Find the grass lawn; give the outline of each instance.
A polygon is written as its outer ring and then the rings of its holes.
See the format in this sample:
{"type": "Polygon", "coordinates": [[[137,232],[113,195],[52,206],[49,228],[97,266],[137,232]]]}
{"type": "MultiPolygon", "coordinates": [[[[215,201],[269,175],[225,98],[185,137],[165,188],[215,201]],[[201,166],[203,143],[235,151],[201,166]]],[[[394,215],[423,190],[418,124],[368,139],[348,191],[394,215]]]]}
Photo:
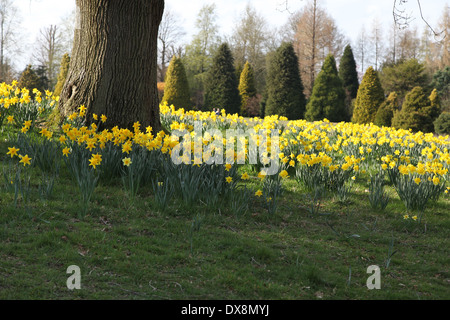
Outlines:
{"type": "MultiPolygon", "coordinates": [[[[237,214],[228,203],[214,209],[202,203],[189,207],[179,200],[172,201],[164,212],[155,207],[151,186],[144,186],[132,202],[124,191],[120,178],[108,183],[100,182],[94,193],[88,213],[83,219],[77,219],[80,206],[78,189],[63,164],[50,199],[39,197],[40,174],[37,168],[32,169],[30,201],[27,205],[21,195],[14,206],[14,192],[8,192],[2,174],[8,167],[7,132],[2,132],[0,139],[0,299],[141,299],[232,300],[378,299],[450,299],[449,249],[450,201],[448,193],[427,207],[422,223],[403,219],[404,205],[389,186],[390,203],[383,212],[374,211],[369,205],[367,178],[354,180],[348,201],[341,203],[329,195],[322,200],[318,214],[309,214],[308,207],[311,201],[306,191],[292,178],[288,179],[277,213],[269,215],[260,198],[253,197],[246,212],[237,214]],[[81,273],[81,290],[69,290],[66,285],[69,275],[66,271],[70,265],[79,266],[81,273]],[[378,265],[381,271],[381,289],[368,290],[366,283],[368,278],[367,267],[378,265]]],[[[253,172],[245,187],[256,191],[261,185],[253,172]]]]}

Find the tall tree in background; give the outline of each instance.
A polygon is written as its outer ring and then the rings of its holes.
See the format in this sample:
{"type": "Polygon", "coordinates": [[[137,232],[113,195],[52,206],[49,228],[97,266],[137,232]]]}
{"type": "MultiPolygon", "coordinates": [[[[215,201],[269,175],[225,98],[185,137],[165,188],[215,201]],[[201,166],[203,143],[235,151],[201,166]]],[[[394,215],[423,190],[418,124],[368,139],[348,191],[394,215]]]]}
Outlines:
{"type": "Polygon", "coordinates": [[[305,110],[306,100],[303,92],[304,90],[298,66],[298,58],[294,50],[292,43],[283,43],[275,53],[271,54],[268,60],[267,91],[267,100],[265,103],[264,116],[277,115],[284,116],[291,120],[303,119],[305,110]]]}
{"type": "Polygon", "coordinates": [[[11,0],[0,0],[0,82],[4,81],[9,82],[13,80],[11,74],[11,62],[10,58],[15,55],[20,51],[19,46],[20,41],[18,37],[18,30],[20,30],[20,20],[17,9],[11,0]]]}
{"type": "Polygon", "coordinates": [[[199,31],[194,36],[190,44],[186,46],[186,51],[183,60],[189,82],[194,105],[200,109],[203,105],[204,89],[207,73],[212,64],[213,58],[220,44],[220,37],[218,31],[216,10],[216,6],[213,4],[202,6],[196,21],[196,27],[199,31]]]}
{"type": "Polygon", "coordinates": [[[399,34],[398,49],[398,59],[400,60],[418,59],[419,55],[420,44],[420,40],[417,34],[417,28],[407,28],[409,29],[400,30],[399,34]]]}
{"type": "Polygon", "coordinates": [[[315,81],[312,93],[306,106],[305,118],[309,121],[317,121],[322,120],[325,118],[333,122],[339,122],[347,119],[345,104],[346,95],[344,90],[343,83],[338,74],[334,57],[330,54],[326,59],[320,72],[315,81]]]}
{"type": "Polygon", "coordinates": [[[386,55],[384,58],[384,64],[388,64],[392,65],[396,63],[398,59],[398,35],[400,30],[395,22],[393,22],[388,30],[388,46],[386,51],[386,55]]]}
{"type": "Polygon", "coordinates": [[[190,105],[190,94],[189,87],[184,66],[180,58],[174,55],[170,63],[166,74],[164,91],[164,95],[161,102],[167,102],[168,106],[173,105],[178,109],[179,108],[189,109],[190,105]]]}
{"type": "Polygon", "coordinates": [[[86,108],[86,119],[92,119],[92,113],[107,115],[108,120],[105,125],[131,128],[134,122],[139,120],[142,126],[152,126],[153,130],[157,131],[161,128],[160,121],[157,87],[157,39],[158,29],[164,10],[164,0],[142,0],[136,1],[118,0],[114,1],[102,0],[77,0],[77,22],[69,71],[66,82],[63,88],[59,105],[62,115],[67,115],[76,110],[83,104],[86,108]]]}
{"type": "Polygon", "coordinates": [[[230,49],[227,43],[223,43],[218,49],[213,61],[213,63],[207,74],[207,80],[205,84],[205,106],[207,110],[211,110],[215,108],[225,109],[227,113],[234,114],[240,112],[241,101],[238,89],[238,82],[235,71],[234,64],[234,60],[230,49]]]}
{"type": "Polygon", "coordinates": [[[357,93],[359,85],[358,76],[356,66],[356,64],[351,46],[347,45],[344,50],[343,56],[340,60],[339,71],[339,75],[343,82],[343,85],[346,90],[350,100],[356,98],[357,93]]]}
{"type": "Polygon", "coordinates": [[[49,81],[49,85],[52,90],[56,83],[59,70],[59,64],[61,60],[63,52],[62,51],[62,35],[56,25],[51,25],[40,30],[36,45],[36,50],[33,56],[38,63],[46,68],[46,75],[49,81]]]}
{"type": "Polygon", "coordinates": [[[230,39],[230,44],[235,60],[236,65],[244,66],[247,61],[251,64],[254,72],[256,82],[255,84],[260,92],[262,90],[265,84],[265,57],[267,44],[271,36],[267,29],[267,22],[262,16],[258,14],[256,10],[248,4],[245,9],[245,11],[236,25],[230,39]]]}
{"type": "Polygon", "coordinates": [[[343,55],[340,61],[339,70],[339,76],[342,80],[346,96],[345,105],[346,121],[351,121],[352,112],[352,108],[353,102],[356,97],[359,86],[359,84],[357,68],[352,49],[350,45],[346,45],[343,55]]]}
{"type": "Polygon", "coordinates": [[[366,65],[368,64],[369,55],[370,49],[371,51],[370,45],[370,41],[364,25],[363,25],[358,35],[357,40],[355,53],[359,66],[359,72],[361,76],[360,78],[362,78],[366,69],[366,65]]]}
{"type": "Polygon", "coordinates": [[[377,18],[373,20],[372,25],[371,33],[369,38],[372,45],[372,64],[376,70],[374,71],[378,71],[378,67],[380,63],[382,55],[383,49],[383,31],[382,26],[378,19],[377,18]]]}
{"type": "Polygon", "coordinates": [[[344,45],[344,37],[338,29],[334,21],[319,4],[319,0],[309,0],[298,16],[297,27],[294,42],[295,50],[299,57],[300,72],[305,89],[305,93],[307,97],[311,94],[315,78],[328,54],[335,56],[341,56],[344,45]]]}
{"type": "Polygon", "coordinates": [[[384,100],[384,92],[382,87],[377,73],[371,65],[367,70],[359,87],[357,95],[355,102],[355,107],[353,113],[352,121],[358,123],[365,124],[369,123],[374,122],[377,111],[380,106],[384,100]]]}
{"type": "Polygon", "coordinates": [[[158,38],[158,82],[164,82],[165,76],[167,70],[168,64],[176,53],[178,41],[186,34],[179,23],[180,18],[176,16],[176,14],[169,10],[165,10],[162,20],[159,27],[158,38]]]}

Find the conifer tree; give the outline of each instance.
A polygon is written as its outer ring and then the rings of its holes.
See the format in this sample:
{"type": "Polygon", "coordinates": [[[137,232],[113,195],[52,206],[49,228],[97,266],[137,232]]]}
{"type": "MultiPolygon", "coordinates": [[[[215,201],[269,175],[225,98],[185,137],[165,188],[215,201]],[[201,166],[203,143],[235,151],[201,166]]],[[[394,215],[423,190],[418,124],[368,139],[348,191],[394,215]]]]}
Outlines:
{"type": "Polygon", "coordinates": [[[344,87],[348,93],[351,100],[356,98],[359,85],[358,76],[356,68],[356,63],[354,57],[353,52],[350,45],[346,45],[343,55],[340,61],[339,71],[339,75],[343,82],[344,87]]]}
{"type": "Polygon", "coordinates": [[[55,86],[54,93],[55,96],[60,96],[61,92],[67,76],[69,68],[70,61],[70,57],[68,53],[67,53],[65,54],[64,54],[61,60],[60,68],[60,72],[57,78],[57,82],[55,86]]]}
{"type": "Polygon", "coordinates": [[[322,120],[325,118],[333,122],[337,122],[346,120],[345,100],[346,98],[342,80],[338,75],[335,59],[332,55],[328,55],[324,62],[322,69],[315,80],[312,92],[306,108],[305,118],[309,121],[315,121],[322,120]]]}
{"type": "Polygon", "coordinates": [[[387,65],[381,71],[379,75],[383,88],[387,92],[396,92],[400,101],[403,101],[405,95],[415,87],[419,86],[425,88],[429,82],[425,69],[425,65],[416,59],[411,59],[398,62],[398,63],[391,66],[387,65]]]}
{"type": "Polygon", "coordinates": [[[339,75],[342,80],[346,95],[346,112],[347,116],[346,121],[350,121],[352,116],[352,104],[357,95],[357,93],[359,86],[358,74],[357,72],[355,59],[350,45],[346,45],[343,55],[340,60],[339,71],[339,75]]]}
{"type": "Polygon", "coordinates": [[[396,112],[395,113],[391,125],[399,129],[411,129],[415,132],[419,131],[426,132],[431,132],[434,130],[433,123],[439,114],[439,99],[435,89],[429,97],[427,97],[422,87],[419,86],[412,89],[406,96],[401,110],[396,112]]]}
{"type": "Polygon", "coordinates": [[[398,110],[399,105],[399,101],[398,96],[395,92],[391,92],[387,99],[381,104],[376,114],[374,124],[381,127],[382,126],[390,127],[392,124],[392,119],[394,115],[394,112],[398,110]]]}
{"type": "Polygon", "coordinates": [[[379,107],[384,100],[384,92],[377,73],[371,65],[366,71],[364,75],[361,83],[359,87],[355,103],[352,120],[353,122],[365,124],[368,123],[373,123],[377,112],[379,107]]]}
{"type": "Polygon", "coordinates": [[[46,89],[42,86],[42,82],[40,78],[37,74],[33,69],[31,65],[27,65],[26,69],[23,71],[19,79],[18,83],[18,87],[21,88],[26,88],[30,91],[30,95],[32,94],[32,90],[35,88],[42,92],[46,89]]]}
{"type": "Polygon", "coordinates": [[[268,63],[267,84],[267,99],[264,116],[276,115],[284,116],[291,120],[302,119],[304,116],[306,101],[303,93],[304,89],[299,72],[298,58],[294,50],[292,43],[283,43],[270,58],[268,63]]]}
{"type": "Polygon", "coordinates": [[[164,87],[164,94],[162,98],[162,103],[167,102],[168,106],[173,105],[177,108],[189,108],[191,103],[190,100],[190,94],[189,87],[184,66],[180,58],[174,56],[171,61],[169,65],[168,69],[166,73],[164,87]]]}
{"type": "Polygon", "coordinates": [[[213,60],[213,63],[207,75],[207,80],[205,86],[205,108],[210,111],[214,108],[225,109],[227,113],[234,114],[240,112],[241,101],[238,89],[238,82],[233,64],[233,57],[228,44],[223,43],[219,48],[213,60]]]}
{"type": "Polygon", "coordinates": [[[239,87],[238,87],[241,98],[241,115],[248,116],[247,107],[249,99],[256,96],[256,91],[254,79],[254,74],[253,69],[248,60],[245,64],[240,76],[239,87]]]}

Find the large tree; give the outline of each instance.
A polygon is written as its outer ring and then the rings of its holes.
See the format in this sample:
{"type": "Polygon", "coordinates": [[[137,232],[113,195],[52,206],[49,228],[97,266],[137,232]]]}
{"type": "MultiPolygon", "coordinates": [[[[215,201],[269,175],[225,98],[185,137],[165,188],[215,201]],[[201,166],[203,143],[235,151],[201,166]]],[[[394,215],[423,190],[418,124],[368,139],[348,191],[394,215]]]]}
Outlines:
{"type": "Polygon", "coordinates": [[[311,96],[306,106],[305,118],[309,121],[317,121],[322,120],[325,118],[333,122],[343,121],[348,119],[345,108],[345,100],[346,96],[342,80],[338,75],[336,64],[334,57],[330,54],[325,60],[321,70],[316,79],[311,96]]]}
{"type": "Polygon", "coordinates": [[[234,114],[239,113],[240,111],[241,100],[238,89],[238,79],[237,79],[234,67],[234,59],[227,43],[223,43],[218,49],[216,54],[214,57],[212,66],[208,71],[205,86],[205,106],[207,110],[211,110],[215,108],[225,109],[227,113],[234,114]]]}
{"type": "Polygon", "coordinates": [[[346,90],[350,100],[356,98],[357,93],[359,85],[358,74],[356,68],[356,64],[351,46],[347,45],[344,50],[343,56],[340,61],[339,70],[339,75],[343,82],[344,87],[346,90]]]}
{"type": "Polygon", "coordinates": [[[298,58],[291,43],[284,42],[277,50],[277,51],[269,56],[268,61],[267,92],[267,100],[265,103],[264,116],[277,115],[284,116],[291,120],[303,119],[305,110],[306,100],[303,92],[304,88],[300,75],[298,65],[298,58]]]}
{"type": "Polygon", "coordinates": [[[434,128],[433,123],[439,115],[440,109],[439,98],[436,90],[433,90],[432,94],[428,97],[422,88],[419,86],[413,88],[407,95],[400,111],[396,111],[392,120],[392,126],[399,129],[411,129],[415,132],[419,131],[426,132],[432,132],[434,128]]]}
{"type": "Polygon", "coordinates": [[[384,100],[384,92],[379,79],[378,74],[371,65],[366,71],[363,78],[358,90],[357,96],[355,102],[355,107],[353,111],[352,120],[354,122],[364,124],[374,122],[377,111],[380,106],[384,100]]]}
{"type": "Polygon", "coordinates": [[[294,47],[299,59],[299,66],[303,84],[305,88],[305,93],[307,97],[311,94],[315,78],[320,71],[323,63],[328,54],[332,54],[336,57],[340,57],[344,48],[344,37],[337,27],[334,20],[320,5],[320,0],[309,0],[298,16],[297,25],[294,41],[294,47]]]}
{"type": "Polygon", "coordinates": [[[190,96],[189,87],[184,66],[180,58],[176,56],[173,56],[169,65],[168,69],[166,73],[164,89],[164,94],[162,98],[162,103],[167,102],[168,106],[173,105],[178,109],[179,108],[190,109],[190,96]]]}
{"type": "Polygon", "coordinates": [[[155,132],[161,128],[159,116],[157,85],[157,36],[164,9],[164,0],[137,0],[133,1],[123,0],[76,0],[77,14],[75,33],[68,77],[62,91],[59,107],[62,114],[67,115],[76,110],[83,104],[87,109],[86,115],[87,119],[92,119],[92,113],[105,114],[108,118],[106,124],[110,126],[131,127],[134,122],[138,121],[144,126],[152,126],[155,132]]]}

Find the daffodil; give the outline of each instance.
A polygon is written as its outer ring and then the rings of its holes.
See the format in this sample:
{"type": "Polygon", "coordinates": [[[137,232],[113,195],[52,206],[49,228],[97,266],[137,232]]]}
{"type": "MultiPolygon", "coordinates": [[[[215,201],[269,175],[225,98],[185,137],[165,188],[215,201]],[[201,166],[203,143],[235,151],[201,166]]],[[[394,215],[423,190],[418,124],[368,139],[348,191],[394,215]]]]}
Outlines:
{"type": "Polygon", "coordinates": [[[23,156],[20,155],[18,156],[22,159],[18,162],[23,163],[24,166],[32,164],[31,163],[31,158],[27,155],[23,156]]]}
{"type": "Polygon", "coordinates": [[[18,149],[14,147],[10,148],[8,147],[9,152],[8,150],[7,155],[10,155],[12,159],[16,154],[17,156],[17,152],[21,149],[18,149]]]}
{"type": "Polygon", "coordinates": [[[122,161],[125,167],[126,165],[127,167],[131,165],[132,163],[131,159],[128,157],[127,157],[122,160],[122,161]]]}
{"type": "Polygon", "coordinates": [[[289,177],[288,174],[288,172],[286,170],[282,170],[279,175],[280,177],[284,179],[285,178],[289,177]]]}
{"type": "Polygon", "coordinates": [[[69,155],[71,151],[70,152],[70,148],[67,147],[62,150],[64,156],[68,157],[68,153],[69,155]]]}

